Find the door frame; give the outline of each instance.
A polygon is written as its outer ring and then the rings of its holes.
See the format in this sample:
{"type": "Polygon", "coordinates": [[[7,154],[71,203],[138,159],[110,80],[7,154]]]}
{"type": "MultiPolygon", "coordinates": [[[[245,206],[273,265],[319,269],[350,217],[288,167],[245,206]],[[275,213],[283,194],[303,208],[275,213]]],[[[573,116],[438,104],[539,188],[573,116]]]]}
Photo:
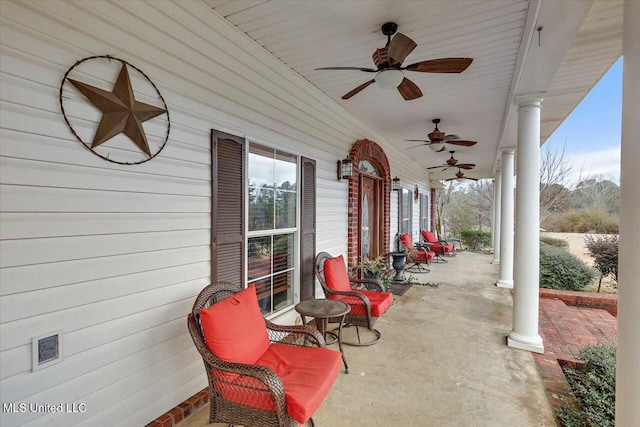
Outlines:
{"type": "Polygon", "coordinates": [[[349,179],[348,200],[348,249],[347,258],[348,266],[352,269],[358,264],[359,246],[358,248],[359,237],[360,187],[359,182],[361,173],[358,167],[361,161],[366,160],[373,164],[379,172],[382,180],[382,200],[381,204],[382,208],[382,241],[383,245],[380,251],[383,254],[389,252],[390,230],[390,201],[391,189],[390,166],[386,155],[384,151],[376,142],[365,139],[354,142],[348,157],[353,163],[354,175],[349,179]]]}

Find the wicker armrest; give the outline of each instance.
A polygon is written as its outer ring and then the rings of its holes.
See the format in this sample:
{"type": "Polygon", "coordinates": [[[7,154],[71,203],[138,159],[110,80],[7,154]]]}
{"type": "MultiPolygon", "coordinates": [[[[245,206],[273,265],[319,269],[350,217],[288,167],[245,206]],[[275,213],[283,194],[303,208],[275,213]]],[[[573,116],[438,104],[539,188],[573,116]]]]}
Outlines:
{"type": "Polygon", "coordinates": [[[270,341],[290,345],[313,347],[325,347],[325,340],[317,329],[306,325],[279,325],[265,320],[266,326],[270,341]]]}
{"type": "Polygon", "coordinates": [[[432,243],[428,242],[420,242],[415,244],[415,248],[418,250],[424,250],[426,249],[427,251],[431,249],[432,243]]]}
{"type": "Polygon", "coordinates": [[[356,289],[361,288],[363,284],[366,290],[383,292],[384,290],[382,283],[379,279],[360,279],[350,278],[352,289],[356,289]]]}

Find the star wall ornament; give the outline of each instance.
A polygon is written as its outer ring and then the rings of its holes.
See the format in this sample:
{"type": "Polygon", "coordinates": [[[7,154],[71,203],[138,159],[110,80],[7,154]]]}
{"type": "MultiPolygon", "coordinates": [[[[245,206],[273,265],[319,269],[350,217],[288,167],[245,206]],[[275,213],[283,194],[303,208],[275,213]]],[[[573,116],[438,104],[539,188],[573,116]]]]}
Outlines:
{"type": "Polygon", "coordinates": [[[71,130],[78,140],[95,154],[107,160],[122,164],[138,164],[150,160],[159,153],[167,142],[170,128],[169,117],[166,105],[156,86],[142,71],[125,61],[109,56],[96,56],[81,60],[68,70],[63,79],[60,91],[60,103],[65,119],[71,130]],[[116,65],[121,66],[114,84],[110,85],[113,89],[109,90],[78,80],[89,73],[94,79],[109,81],[116,65]],[[149,99],[149,94],[154,92],[157,96],[155,103],[161,105],[153,105],[136,99],[129,68],[137,74],[136,85],[149,99]],[[145,131],[143,123],[158,117],[154,122],[154,131],[166,125],[166,135],[163,139],[154,132],[145,131]],[[85,122],[97,122],[92,139],[85,122]],[[76,89],[64,90],[67,82],[76,89]],[[81,77],[71,78],[70,74],[77,75],[81,77]],[[101,114],[98,121],[96,111],[101,114]],[[93,108],[86,105],[87,101],[93,108]]]}

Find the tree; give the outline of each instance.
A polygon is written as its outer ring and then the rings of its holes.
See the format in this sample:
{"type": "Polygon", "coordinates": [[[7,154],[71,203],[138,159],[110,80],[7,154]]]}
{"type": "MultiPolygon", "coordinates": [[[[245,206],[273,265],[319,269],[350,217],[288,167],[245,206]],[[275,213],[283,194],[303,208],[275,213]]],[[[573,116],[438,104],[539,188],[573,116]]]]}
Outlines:
{"type": "Polygon", "coordinates": [[[543,222],[549,215],[563,211],[568,207],[570,192],[568,185],[568,181],[572,168],[565,160],[565,154],[566,140],[560,152],[553,151],[550,147],[546,147],[541,156],[540,179],[540,218],[543,222]]]}
{"type": "Polygon", "coordinates": [[[618,280],[618,235],[603,235],[599,236],[585,235],[585,245],[590,255],[594,260],[594,265],[601,274],[597,292],[600,292],[602,278],[612,274],[617,283],[618,280]]]}
{"type": "Polygon", "coordinates": [[[577,184],[575,189],[571,194],[571,204],[574,209],[587,209],[589,208],[609,213],[619,213],[619,207],[620,190],[618,185],[601,175],[597,175],[592,177],[588,177],[577,184]]]}

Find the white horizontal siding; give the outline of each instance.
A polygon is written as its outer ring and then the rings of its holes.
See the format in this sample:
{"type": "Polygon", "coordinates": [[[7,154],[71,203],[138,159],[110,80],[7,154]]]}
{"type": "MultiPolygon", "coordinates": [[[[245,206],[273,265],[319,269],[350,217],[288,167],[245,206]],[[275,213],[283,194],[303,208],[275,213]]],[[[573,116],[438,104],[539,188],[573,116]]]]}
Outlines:
{"type": "MultiPolygon", "coordinates": [[[[208,284],[210,269],[210,128],[215,128],[317,160],[317,248],[337,254],[347,252],[347,182],[335,180],[336,159],[344,158],[354,141],[368,137],[387,149],[393,170],[402,168],[402,180],[418,182],[426,175],[404,152],[393,152],[390,145],[201,2],[4,2],[0,11],[0,163],[0,393],[4,402],[84,402],[88,410],[83,414],[0,414],[0,425],[62,425],[121,426],[143,425],[200,390],[206,383],[203,367],[186,329],[186,316],[198,291],[208,284]],[[60,113],[58,91],[64,72],[80,58],[98,54],[112,54],[141,68],[156,84],[166,101],[171,119],[171,135],[165,148],[156,158],[140,165],[125,166],[107,162],[88,152],[71,134],[60,113]],[[59,329],[64,330],[64,361],[47,368],[31,373],[31,337],[59,329]]],[[[162,125],[151,125],[148,131],[162,136],[162,125]]],[[[392,203],[392,228],[397,219],[392,203]]],[[[80,124],[90,130],[95,124],[80,124]]]]}

